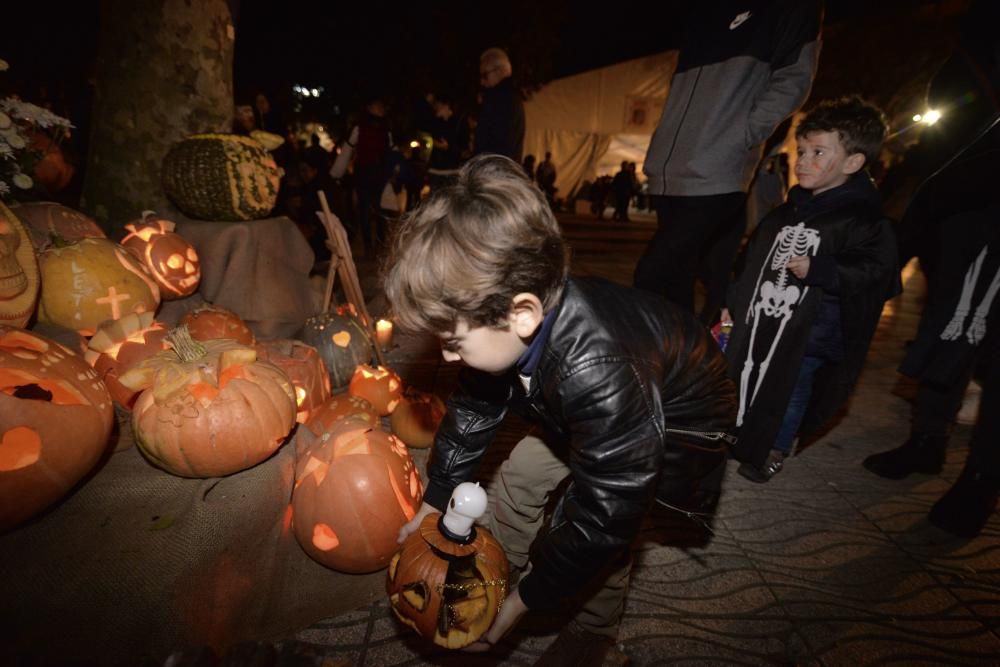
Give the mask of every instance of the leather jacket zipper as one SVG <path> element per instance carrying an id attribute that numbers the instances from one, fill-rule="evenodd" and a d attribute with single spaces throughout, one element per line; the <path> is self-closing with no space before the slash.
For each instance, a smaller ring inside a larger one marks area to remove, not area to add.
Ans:
<path id="1" fill-rule="evenodd" d="M 663 429 L 667 433 L 674 433 L 692 436 L 713 441 L 722 441 L 733 446 L 737 440 L 736 436 L 723 432 L 713 431 L 715 432 L 668 428 Z"/>

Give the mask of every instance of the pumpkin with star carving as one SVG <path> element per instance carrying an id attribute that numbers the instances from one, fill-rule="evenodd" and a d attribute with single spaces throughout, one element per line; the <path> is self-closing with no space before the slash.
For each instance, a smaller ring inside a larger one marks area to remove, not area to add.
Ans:
<path id="1" fill-rule="evenodd" d="M 379 429 L 356 421 L 346 420 L 315 436 L 308 427 L 301 427 L 298 437 L 305 440 L 296 463 L 296 478 L 292 496 L 293 525 L 296 538 L 309 556 L 327 567 L 346 573 L 366 573 L 385 568 L 398 546 L 397 539 L 400 528 L 414 516 L 421 503 L 423 490 L 418 471 L 405 445 L 395 437 Z"/>
<path id="2" fill-rule="evenodd" d="M 97 464 L 107 447 L 114 420 L 113 406 L 107 390 L 95 371 L 80 357 L 56 342 L 27 330 L 0 325 L 0 532 L 15 526 L 59 500 Z"/>

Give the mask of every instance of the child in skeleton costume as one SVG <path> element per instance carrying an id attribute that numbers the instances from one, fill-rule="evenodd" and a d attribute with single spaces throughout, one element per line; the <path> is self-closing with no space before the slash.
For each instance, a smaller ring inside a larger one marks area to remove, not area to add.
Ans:
<path id="1" fill-rule="evenodd" d="M 764 217 L 747 246 L 743 271 L 729 290 L 725 315 L 730 315 L 734 325 L 726 353 L 739 393 L 737 424 L 740 436 L 733 455 L 742 462 L 738 472 L 754 482 L 765 482 L 780 470 L 797 433 L 815 429 L 835 413 L 848 396 L 858 376 L 885 300 L 899 293 L 895 242 L 889 222 L 880 215 L 880 198 L 864 167 L 876 158 L 887 128 L 880 110 L 854 97 L 823 103 L 805 117 L 797 128 L 798 158 L 795 170 L 800 184 L 790 191 L 788 201 Z"/>

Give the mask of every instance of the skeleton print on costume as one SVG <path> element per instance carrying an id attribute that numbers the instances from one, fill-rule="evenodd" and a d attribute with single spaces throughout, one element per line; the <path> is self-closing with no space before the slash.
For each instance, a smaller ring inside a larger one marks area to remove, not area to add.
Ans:
<path id="1" fill-rule="evenodd" d="M 963 283 L 963 288 L 955 311 L 949 323 L 942 332 L 940 336 L 941 340 L 950 341 L 960 338 L 964 333 L 969 343 L 976 346 L 986 335 L 986 319 L 993 301 L 1000 287 L 1000 267 L 993 278 L 980 303 L 974 312 L 972 320 L 967 330 L 963 327 L 971 309 L 971 303 L 975 289 L 978 284 L 982 267 L 989 250 L 989 246 L 985 246 L 967 271 Z"/>
<path id="2" fill-rule="evenodd" d="M 741 426 L 747 409 L 751 406 L 763 381 L 786 326 L 797 306 L 802 302 L 809 290 L 808 286 L 789 285 L 788 260 L 794 256 L 815 256 L 821 240 L 818 230 L 806 227 L 803 221 L 794 226 L 785 226 L 778 233 L 769 253 L 770 261 L 765 261 L 758 276 L 746 318 L 748 326 L 752 322 L 748 349 L 740 378 L 740 402 L 736 426 Z M 748 392 L 751 376 L 755 367 L 754 349 L 758 328 L 764 317 L 778 319 L 778 328 L 765 358 L 761 361 L 752 392 Z"/>

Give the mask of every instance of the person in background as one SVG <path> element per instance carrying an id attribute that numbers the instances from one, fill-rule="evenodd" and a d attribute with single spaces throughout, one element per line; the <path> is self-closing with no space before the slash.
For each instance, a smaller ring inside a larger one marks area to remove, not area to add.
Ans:
<path id="1" fill-rule="evenodd" d="M 717 320 L 746 223 L 744 210 L 746 194 L 765 142 L 781 122 L 795 112 L 807 99 L 818 63 L 823 8 L 821 0 L 720 0 L 693 4 L 684 22 L 684 39 L 661 119 L 650 142 L 643 169 L 657 214 L 657 230 L 637 264 L 634 275 L 634 286 L 664 295 L 681 306 L 694 311 L 694 287 L 702 262 L 708 279 L 705 302 L 699 316 L 707 325 Z"/>
<path id="2" fill-rule="evenodd" d="M 523 103 L 520 93 L 513 84 L 511 62 L 506 52 L 499 48 L 489 48 L 480 55 L 481 104 L 475 130 L 474 155 L 492 153 L 506 156 L 519 163 L 522 159 L 525 130 L 525 119 Z"/>

